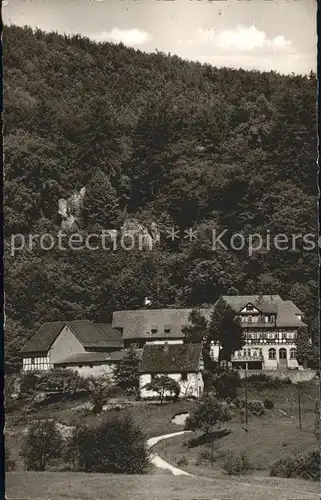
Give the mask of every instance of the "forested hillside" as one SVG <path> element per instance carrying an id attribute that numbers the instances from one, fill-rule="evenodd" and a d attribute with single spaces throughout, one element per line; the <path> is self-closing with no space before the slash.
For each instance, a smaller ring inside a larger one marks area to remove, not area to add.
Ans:
<path id="1" fill-rule="evenodd" d="M 177 307 L 213 303 L 221 293 L 277 293 L 296 302 L 310 319 L 316 318 L 318 295 L 318 253 L 297 248 L 293 251 L 258 251 L 249 256 L 247 251 L 211 250 L 210 231 L 228 229 L 228 233 L 295 234 L 317 233 L 316 100 L 316 76 L 282 76 L 276 73 L 223 69 L 184 61 L 158 52 L 148 55 L 122 45 L 97 44 L 79 36 L 67 37 L 19 27 L 4 28 L 5 106 L 5 230 L 8 243 L 12 234 L 48 233 L 56 234 L 61 225 L 58 209 L 58 199 L 68 197 L 85 186 L 86 194 L 77 229 L 85 234 L 98 228 L 119 228 L 127 218 L 135 218 L 148 228 L 153 221 L 160 227 L 195 228 L 199 236 L 196 241 L 163 239 L 154 251 L 58 250 L 25 250 L 6 256 L 6 307 L 8 336 L 14 333 L 16 347 L 43 321 L 85 318 L 108 322 L 113 309 L 142 307 L 144 298 L 149 297 L 154 307 L 170 306 Z"/>

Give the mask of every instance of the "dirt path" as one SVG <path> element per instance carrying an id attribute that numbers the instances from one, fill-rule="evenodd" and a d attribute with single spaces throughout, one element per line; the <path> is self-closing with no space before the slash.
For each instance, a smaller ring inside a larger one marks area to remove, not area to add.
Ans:
<path id="1" fill-rule="evenodd" d="M 175 467 L 170 464 L 164 460 L 156 454 L 154 454 L 151 460 L 152 464 L 156 466 L 155 467 L 171 471 L 175 476 L 180 475 L 191 476 L 193 475 L 181 469 Z M 154 446 L 157 443 L 162 440 L 181 435 L 191 431 L 179 431 L 181 432 L 172 433 L 163 435 L 148 439 L 146 444 L 150 447 Z"/>

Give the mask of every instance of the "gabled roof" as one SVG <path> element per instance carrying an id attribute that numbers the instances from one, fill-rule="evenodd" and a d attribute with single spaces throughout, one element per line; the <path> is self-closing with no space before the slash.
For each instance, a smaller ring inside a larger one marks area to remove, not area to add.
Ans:
<path id="1" fill-rule="evenodd" d="M 276 314 L 276 325 L 260 324 L 252 323 L 251 328 L 255 328 L 260 327 L 264 328 L 279 327 L 279 328 L 286 327 L 301 327 L 305 326 L 305 323 L 297 317 L 303 315 L 302 311 L 290 300 L 284 300 L 278 295 L 248 295 L 246 296 L 222 296 L 221 298 L 237 312 L 239 312 L 250 303 L 255 307 L 264 313 L 269 313 Z M 245 327 L 249 327 L 248 323 Z"/>
<path id="2" fill-rule="evenodd" d="M 154 373 L 159 374 L 189 372 L 198 372 L 200 368 L 201 352 L 201 344 L 169 344 L 157 345 L 151 344 L 144 346 L 141 362 L 139 366 L 139 373 Z"/>
<path id="3" fill-rule="evenodd" d="M 283 302 L 282 298 L 278 295 L 238 295 L 232 296 L 224 295 L 220 297 L 231 307 L 238 312 L 245 307 L 250 303 L 255 307 L 263 312 L 262 308 L 267 308 L 270 306 L 275 306 L 275 304 Z"/>
<path id="4" fill-rule="evenodd" d="M 141 338 L 148 339 L 181 339 L 185 337 L 182 331 L 183 327 L 189 324 L 189 315 L 193 309 L 141 309 L 137 310 L 117 311 L 113 313 L 112 327 L 122 329 L 123 337 L 124 340 L 129 339 Z M 201 313 L 209 320 L 212 309 L 201 309 Z M 157 328 L 157 331 L 152 332 L 155 328 Z"/>
<path id="5" fill-rule="evenodd" d="M 47 352 L 50 348 L 65 326 L 67 326 L 74 334 L 85 348 L 117 348 L 121 349 L 123 347 L 122 336 L 118 330 L 114 330 L 110 324 L 97 324 L 93 323 L 88 320 L 74 320 L 76 321 L 60 322 L 47 322 L 42 325 L 25 346 L 21 349 L 20 353 L 23 354 L 35 352 Z"/>
<path id="6" fill-rule="evenodd" d="M 272 302 L 267 302 L 263 301 L 259 303 L 254 303 L 250 302 L 245 305 L 243 309 L 242 307 L 241 310 L 242 310 L 248 306 L 248 305 L 252 305 L 254 308 L 255 309 L 262 313 L 271 314 L 276 314 L 277 312 L 277 304 Z"/>

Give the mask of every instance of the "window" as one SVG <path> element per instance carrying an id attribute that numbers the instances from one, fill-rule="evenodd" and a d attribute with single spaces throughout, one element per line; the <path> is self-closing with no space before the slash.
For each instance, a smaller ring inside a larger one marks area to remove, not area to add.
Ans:
<path id="1" fill-rule="evenodd" d="M 290 359 L 296 359 L 296 350 L 295 348 L 291 348 L 290 351 Z"/>
<path id="2" fill-rule="evenodd" d="M 268 358 L 271 359 L 276 359 L 276 349 L 274 348 L 270 348 L 268 352 Z"/>
<path id="3" fill-rule="evenodd" d="M 275 317 L 274 315 L 271 315 L 269 319 L 270 321 L 270 323 L 274 323 L 276 318 Z"/>
<path id="4" fill-rule="evenodd" d="M 246 308 L 247 311 L 252 311 L 253 309 L 253 305 L 252 304 L 248 304 Z"/>
<path id="5" fill-rule="evenodd" d="M 280 350 L 279 348 L 279 359 L 286 359 L 287 357 L 287 353 L 285 348 L 281 348 Z"/>
<path id="6" fill-rule="evenodd" d="M 35 363 L 35 358 L 31 358 L 31 364 L 34 365 Z"/>
<path id="7" fill-rule="evenodd" d="M 181 381 L 187 381 L 187 373 L 185 372 L 181 374 Z"/>
<path id="8" fill-rule="evenodd" d="M 252 316 L 249 315 L 247 318 L 247 322 L 250 323 L 252 323 Z"/>
<path id="9" fill-rule="evenodd" d="M 294 339 L 294 332 L 290 332 L 286 334 L 286 338 L 289 339 Z"/>
<path id="10" fill-rule="evenodd" d="M 273 333 L 270 333 L 270 332 L 266 334 L 267 339 L 275 339 L 275 335 L 277 334 Z"/>

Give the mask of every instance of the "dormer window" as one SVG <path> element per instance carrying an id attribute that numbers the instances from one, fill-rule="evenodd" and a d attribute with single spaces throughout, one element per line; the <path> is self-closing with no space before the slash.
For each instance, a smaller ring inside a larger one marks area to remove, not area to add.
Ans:
<path id="1" fill-rule="evenodd" d="M 151 329 L 151 333 L 154 334 L 156 334 L 158 330 L 156 326 L 153 326 Z"/>
<path id="2" fill-rule="evenodd" d="M 164 327 L 164 331 L 166 334 L 170 333 L 171 329 L 171 326 L 169 324 L 165 324 Z"/>
<path id="3" fill-rule="evenodd" d="M 253 311 L 253 305 L 252 304 L 248 304 L 246 308 L 248 312 L 249 311 Z"/>

